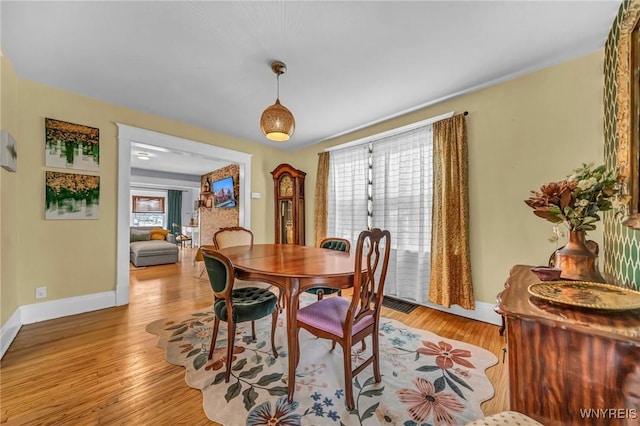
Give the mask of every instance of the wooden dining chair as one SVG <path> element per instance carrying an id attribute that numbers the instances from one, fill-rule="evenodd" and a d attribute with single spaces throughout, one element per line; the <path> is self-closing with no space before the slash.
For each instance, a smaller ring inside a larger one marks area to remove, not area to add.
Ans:
<path id="1" fill-rule="evenodd" d="M 198 248 L 195 255 L 193 259 L 192 265 L 195 266 L 197 265 L 197 262 L 204 262 L 204 258 L 202 252 L 203 249 L 215 250 L 215 245 L 211 244 L 213 245 L 203 245 L 199 247 Z M 204 264 L 202 269 L 196 278 L 200 279 L 204 273 L 206 269 L 206 266 L 205 268 Z"/>
<path id="2" fill-rule="evenodd" d="M 216 232 L 214 233 L 213 238 L 214 245 L 219 249 L 233 246 L 246 245 L 253 246 L 254 237 L 252 231 L 243 227 L 236 226 L 232 227 L 225 227 L 221 228 Z"/>
<path id="3" fill-rule="evenodd" d="M 229 247 L 244 245 L 248 245 L 253 247 L 253 241 L 254 237 L 252 231 L 243 227 L 236 226 L 232 227 L 224 227 L 215 232 L 213 236 L 214 247 L 218 250 Z M 272 284 L 242 280 L 236 279 L 236 287 L 259 287 L 268 289 L 272 287 Z M 282 300 L 280 300 L 279 307 L 280 313 L 282 310 Z"/>
<path id="4" fill-rule="evenodd" d="M 185 247 L 185 243 L 189 242 L 190 246 L 193 247 L 193 241 L 191 237 L 182 233 L 182 231 L 181 226 L 175 223 L 172 224 L 172 229 L 175 236 L 176 243 L 179 243 L 180 247 Z"/>
<path id="5" fill-rule="evenodd" d="M 328 237 L 321 240 L 319 246 L 320 248 L 324 248 L 334 250 L 346 252 L 350 252 L 350 244 L 349 240 L 343 238 L 333 237 Z M 317 300 L 322 300 L 325 295 L 336 293 L 341 297 L 342 293 L 340 289 L 333 288 L 317 287 L 305 291 L 308 293 L 317 295 Z"/>
<path id="6" fill-rule="evenodd" d="M 375 382 L 381 382 L 379 355 L 379 321 L 385 281 L 390 252 L 390 231 L 376 228 L 360 233 L 356 249 L 353 293 L 351 301 L 338 297 L 326 298 L 299 309 L 297 313 L 297 328 L 306 330 L 318 337 L 332 340 L 332 351 L 337 343 L 342 345 L 346 396 L 345 401 L 348 408 L 353 410 L 354 404 L 352 380 L 358 374 L 369 364 L 373 364 Z M 354 369 L 352 364 L 351 349 L 357 343 L 364 340 L 368 335 L 372 338 L 372 355 Z M 300 346 L 297 347 L 296 364 L 300 358 Z"/>
<path id="7" fill-rule="evenodd" d="M 252 339 L 256 340 L 255 321 L 268 315 L 272 314 L 271 337 L 271 344 L 274 357 L 278 356 L 275 345 L 275 330 L 277 322 L 278 311 L 277 307 L 278 299 L 276 295 L 267 289 L 251 287 L 234 288 L 235 278 L 235 273 L 233 265 L 229 259 L 218 251 L 203 248 L 202 253 L 208 276 L 214 295 L 214 325 L 208 358 L 211 359 L 215 348 L 220 321 L 227 322 L 228 331 L 225 381 L 229 382 L 235 341 L 236 324 L 251 321 Z"/>

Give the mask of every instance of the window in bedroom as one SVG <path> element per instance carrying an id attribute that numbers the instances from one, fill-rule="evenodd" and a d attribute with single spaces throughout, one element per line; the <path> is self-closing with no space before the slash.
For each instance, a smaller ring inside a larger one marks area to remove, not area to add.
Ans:
<path id="1" fill-rule="evenodd" d="M 132 218 L 134 226 L 155 226 L 164 228 L 165 214 L 165 197 L 145 196 L 132 196 Z"/>
<path id="2" fill-rule="evenodd" d="M 375 227 L 390 230 L 392 249 L 385 287 L 385 294 L 421 303 L 427 302 L 430 267 L 431 218 L 433 173 L 432 166 L 432 123 L 452 115 L 451 113 L 423 122 L 370 138 L 360 144 L 331 150 L 329 173 L 327 235 L 345 238 L 355 247 L 359 233 L 365 229 Z"/>

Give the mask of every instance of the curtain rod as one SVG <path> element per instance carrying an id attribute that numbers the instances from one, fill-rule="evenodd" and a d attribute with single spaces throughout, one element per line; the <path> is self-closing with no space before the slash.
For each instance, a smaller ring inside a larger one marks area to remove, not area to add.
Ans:
<path id="1" fill-rule="evenodd" d="M 341 149 L 355 146 L 365 144 L 371 141 L 375 141 L 389 136 L 408 131 L 434 123 L 438 121 L 452 117 L 455 113 L 455 111 L 451 111 L 440 115 L 406 125 L 395 128 L 379 133 L 371 135 L 338 145 L 326 148 L 323 150 L 328 152 Z"/>
<path id="2" fill-rule="evenodd" d="M 166 188 L 156 187 L 148 187 L 134 186 L 130 186 L 130 189 L 136 189 L 153 191 L 162 190 L 175 190 L 183 192 L 189 192 L 189 190 L 179 189 Z"/>

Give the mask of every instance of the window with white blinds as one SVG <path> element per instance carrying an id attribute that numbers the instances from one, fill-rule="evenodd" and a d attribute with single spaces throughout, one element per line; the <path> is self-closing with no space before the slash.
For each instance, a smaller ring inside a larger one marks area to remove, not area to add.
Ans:
<path id="1" fill-rule="evenodd" d="M 365 144 L 353 147 L 331 152 L 328 188 L 328 200 L 327 228 L 328 236 L 339 237 L 348 239 L 354 248 L 360 232 L 368 228 L 368 219 L 369 215 L 368 204 L 369 165 L 370 159 L 369 147 Z"/>
<path id="2" fill-rule="evenodd" d="M 360 231 L 371 227 L 390 230 L 392 249 L 385 287 L 385 294 L 421 303 L 427 302 L 430 270 L 430 251 L 433 172 L 432 167 L 433 144 L 432 125 L 428 125 L 390 135 L 386 134 L 383 138 L 361 145 L 331 152 L 329 177 L 328 204 L 328 235 L 348 238 L 354 248 Z"/>

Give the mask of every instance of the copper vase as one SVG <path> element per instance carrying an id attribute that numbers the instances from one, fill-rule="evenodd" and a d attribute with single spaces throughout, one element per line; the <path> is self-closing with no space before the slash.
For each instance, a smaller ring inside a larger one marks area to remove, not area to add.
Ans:
<path id="1" fill-rule="evenodd" d="M 555 267 L 561 269 L 561 279 L 583 281 L 606 282 L 599 271 L 597 262 L 598 258 L 597 254 L 590 250 L 587 244 L 585 233 L 584 231 L 569 231 L 569 242 L 563 248 L 556 250 L 556 263 Z"/>

